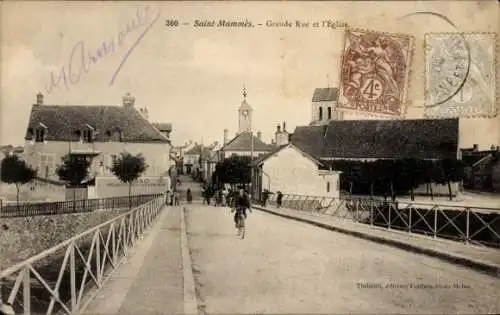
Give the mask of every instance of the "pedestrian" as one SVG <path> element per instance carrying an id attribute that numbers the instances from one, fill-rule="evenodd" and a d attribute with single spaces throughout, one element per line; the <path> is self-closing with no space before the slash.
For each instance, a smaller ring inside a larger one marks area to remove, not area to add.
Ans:
<path id="1" fill-rule="evenodd" d="M 170 205 L 171 195 L 171 194 L 170 190 L 167 190 L 165 198 L 165 205 Z"/>
<path id="2" fill-rule="evenodd" d="M 178 204 L 178 192 L 176 191 L 174 191 L 172 198 L 172 204 L 173 206 L 177 206 Z"/>
<path id="3" fill-rule="evenodd" d="M 266 204 L 270 194 L 270 191 L 266 189 L 265 189 L 262 194 L 262 206 L 265 207 L 266 207 Z"/>
<path id="4" fill-rule="evenodd" d="M 282 201 L 283 195 L 281 191 L 278 191 L 277 194 L 277 208 L 280 208 L 282 204 Z"/>
<path id="5" fill-rule="evenodd" d="M 192 201 L 192 194 L 190 188 L 188 188 L 186 194 L 186 199 L 188 203 L 191 203 Z"/>

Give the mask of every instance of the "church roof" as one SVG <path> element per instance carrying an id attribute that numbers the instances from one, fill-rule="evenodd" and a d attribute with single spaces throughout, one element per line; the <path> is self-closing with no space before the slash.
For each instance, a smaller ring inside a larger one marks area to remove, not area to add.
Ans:
<path id="1" fill-rule="evenodd" d="M 253 147 L 254 151 L 271 151 L 275 149 L 275 146 L 266 144 L 254 135 L 247 131 L 246 131 L 239 134 L 225 145 L 221 150 L 224 151 L 251 151 L 252 145 L 252 135 L 253 137 Z"/>
<path id="2" fill-rule="evenodd" d="M 121 131 L 123 142 L 157 142 L 170 143 L 170 141 L 162 134 L 137 111 L 133 108 L 127 108 L 123 106 L 116 106 L 102 105 L 96 106 L 76 105 L 36 105 L 35 103 L 32 107 L 26 132 L 25 139 L 29 140 L 33 137 L 34 129 L 39 126 L 43 126 L 47 128 L 45 139 L 49 141 L 77 141 L 78 137 L 74 131 L 84 128 L 91 128 L 96 131 L 94 141 L 101 142 L 108 142 L 113 131 Z"/>
<path id="3" fill-rule="evenodd" d="M 368 158 L 385 158 L 392 159 L 409 157 L 427 159 L 438 159 L 457 156 L 459 127 L 458 119 L 408 119 L 404 120 L 358 120 L 332 121 L 328 124 L 323 126 L 302 126 L 296 128 L 291 139 L 292 143 L 305 152 L 318 159 L 341 158 L 363 159 Z"/>
<path id="4" fill-rule="evenodd" d="M 338 90 L 339 89 L 331 87 L 333 88 L 316 88 L 313 95 L 312 102 L 320 102 L 333 101 L 337 101 L 338 95 Z"/>

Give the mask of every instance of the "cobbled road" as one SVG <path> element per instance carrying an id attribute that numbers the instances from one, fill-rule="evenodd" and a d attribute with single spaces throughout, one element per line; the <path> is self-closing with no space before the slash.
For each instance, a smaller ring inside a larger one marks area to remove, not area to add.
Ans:
<path id="1" fill-rule="evenodd" d="M 214 314 L 261 313 L 289 313 L 424 314 L 480 314 L 500 312 L 500 280 L 477 272 L 432 258 L 364 240 L 253 210 L 248 217 L 246 239 L 237 238 L 232 216 L 228 208 L 188 204 L 185 210 L 189 246 L 191 251 L 199 308 L 202 312 Z"/>

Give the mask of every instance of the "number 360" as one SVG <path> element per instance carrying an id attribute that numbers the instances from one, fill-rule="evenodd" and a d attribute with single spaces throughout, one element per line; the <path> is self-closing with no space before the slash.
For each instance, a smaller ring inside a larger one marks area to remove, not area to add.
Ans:
<path id="1" fill-rule="evenodd" d="M 165 26 L 170 27 L 175 27 L 179 25 L 179 21 L 177 20 L 165 20 Z"/>

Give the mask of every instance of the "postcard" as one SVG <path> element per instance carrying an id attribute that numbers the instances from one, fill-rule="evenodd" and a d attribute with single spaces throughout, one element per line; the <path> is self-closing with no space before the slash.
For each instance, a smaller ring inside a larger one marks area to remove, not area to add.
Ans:
<path id="1" fill-rule="evenodd" d="M 0 314 L 250 314 L 499 313 L 500 263 L 500 117 L 498 113 L 500 6 L 495 1 L 6 1 L 0 8 Z"/>

